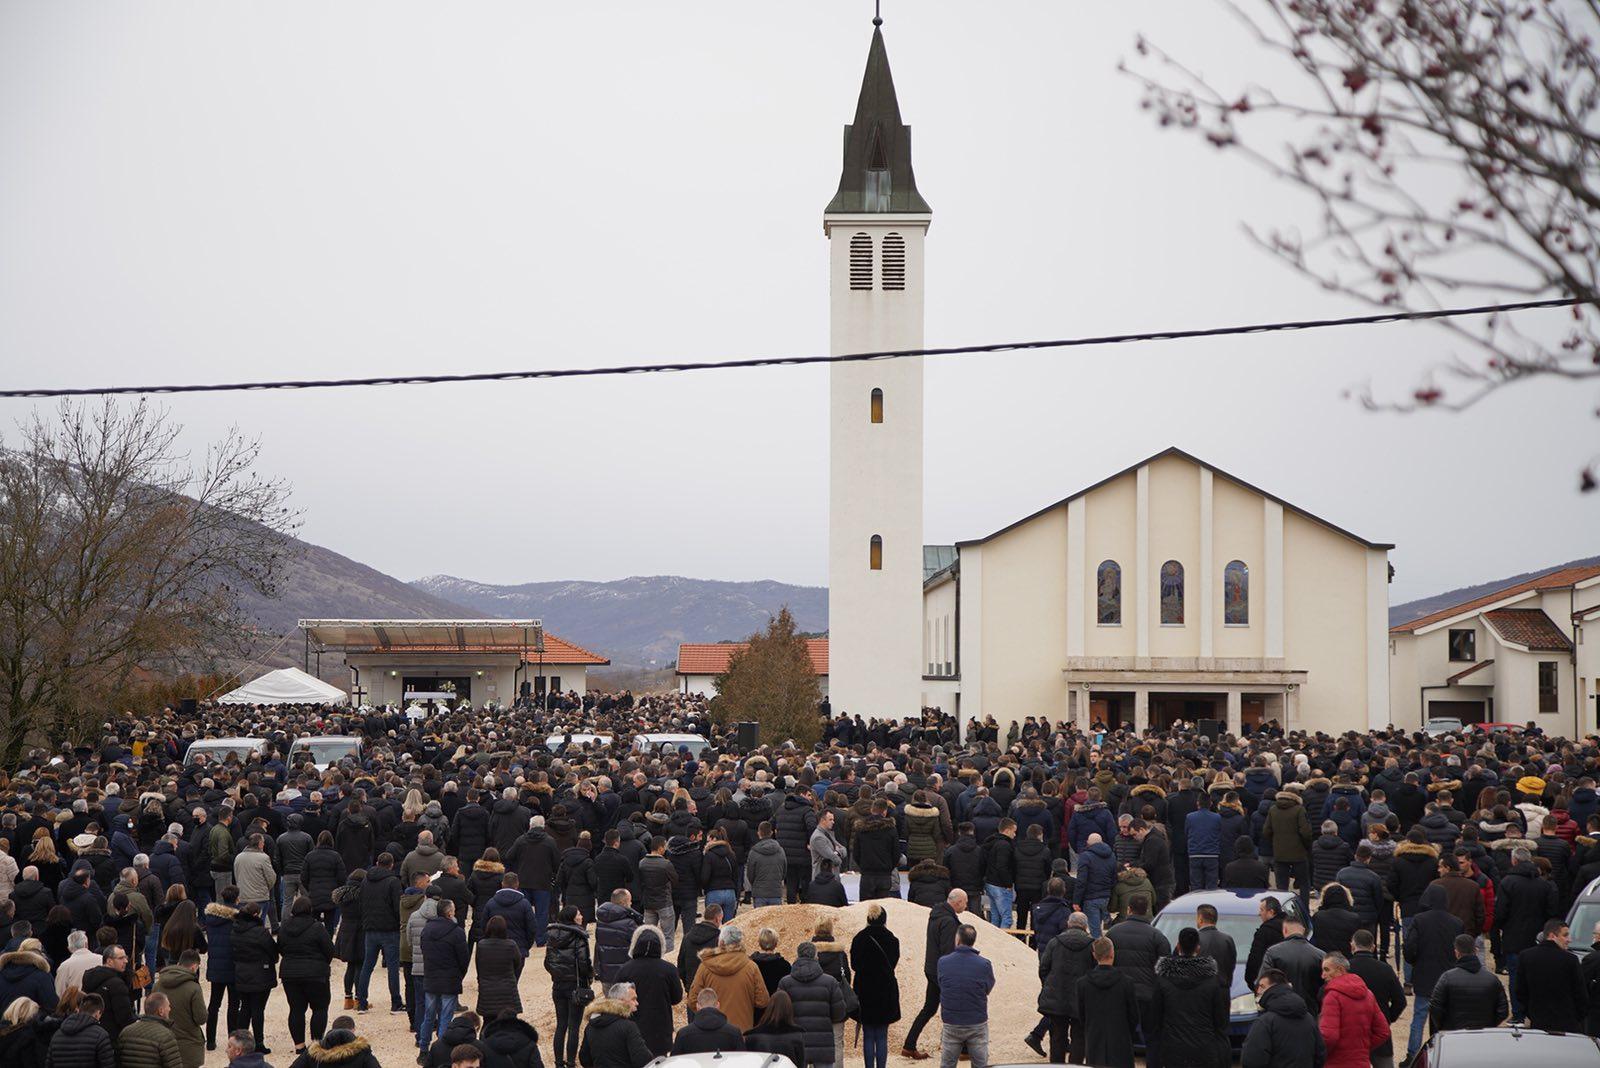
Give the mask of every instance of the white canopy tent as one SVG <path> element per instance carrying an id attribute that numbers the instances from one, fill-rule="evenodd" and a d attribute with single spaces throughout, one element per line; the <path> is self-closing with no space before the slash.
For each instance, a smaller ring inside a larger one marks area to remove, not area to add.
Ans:
<path id="1" fill-rule="evenodd" d="M 299 669 L 289 667 L 270 672 L 218 698 L 219 703 L 245 705 L 305 704 L 346 704 L 349 696 L 343 691 Z"/>

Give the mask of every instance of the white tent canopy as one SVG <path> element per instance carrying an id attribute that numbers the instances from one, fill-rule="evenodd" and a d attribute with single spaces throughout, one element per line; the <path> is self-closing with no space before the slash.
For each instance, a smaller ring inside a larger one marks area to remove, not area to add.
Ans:
<path id="1" fill-rule="evenodd" d="M 246 705 L 304 704 L 344 704 L 348 702 L 347 693 L 299 669 L 289 667 L 270 672 L 218 698 L 219 703 Z"/>

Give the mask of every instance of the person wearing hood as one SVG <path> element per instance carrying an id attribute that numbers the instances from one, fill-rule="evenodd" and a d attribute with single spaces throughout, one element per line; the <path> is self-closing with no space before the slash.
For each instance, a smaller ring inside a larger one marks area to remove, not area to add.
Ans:
<path id="1" fill-rule="evenodd" d="M 590 851 L 591 842 L 590 831 L 579 832 L 577 843 L 563 852 L 555 881 L 555 888 L 561 907 L 572 907 L 587 922 L 595 915 L 598 885 L 595 870 L 595 864 Z"/>
<path id="2" fill-rule="evenodd" d="M 1318 1024 L 1326 1047 L 1325 1068 L 1368 1068 L 1374 1052 L 1390 1041 L 1388 1021 L 1365 982 L 1349 970 L 1349 960 L 1341 953 L 1330 953 L 1322 959 L 1323 992 Z"/>
<path id="3" fill-rule="evenodd" d="M 799 944 L 795 961 L 789 974 L 780 981 L 779 990 L 787 994 L 793 1003 L 796 1024 L 803 1030 L 808 1068 L 834 1064 L 836 1060 L 835 1026 L 845 1020 L 846 1004 L 843 991 L 835 978 L 825 972 L 817 958 L 817 946 L 808 941 Z"/>
<path id="4" fill-rule="evenodd" d="M 352 801 L 339 821 L 335 834 L 334 847 L 340 855 L 347 871 L 367 868 L 372 864 L 376 838 L 371 818 L 358 801 Z"/>
<path id="5" fill-rule="evenodd" d="M 802 894 L 802 902 L 814 905 L 823 905 L 840 908 L 846 907 L 849 903 L 846 889 L 833 868 L 832 860 L 823 859 L 817 872 Z"/>
<path id="6" fill-rule="evenodd" d="M 1309 912 L 1310 875 L 1309 850 L 1312 839 L 1310 825 L 1303 805 L 1294 790 L 1280 790 L 1267 813 L 1262 832 L 1264 841 L 1270 844 L 1277 890 L 1289 890 L 1292 875 L 1304 911 Z"/>
<path id="7" fill-rule="evenodd" d="M 1285 973 L 1270 968 L 1259 977 L 1256 989 L 1260 1013 L 1248 1032 L 1241 1053 L 1241 1068 L 1320 1068 L 1326 1060 L 1326 1046 L 1317 1020 L 1308 1010 L 1305 1000 L 1295 991 Z"/>
<path id="8" fill-rule="evenodd" d="M 1160 1061 L 1166 1068 L 1230 1068 L 1232 1057 L 1227 1038 L 1229 1015 L 1229 994 L 1218 981 L 1217 961 L 1200 953 L 1199 931 L 1187 926 L 1180 931 L 1175 955 L 1161 958 L 1155 966 L 1156 990 L 1149 1025 L 1151 1031 L 1161 1036 L 1159 1045 Z"/>
<path id="9" fill-rule="evenodd" d="M 1140 1012 L 1133 979 L 1115 967 L 1115 946 L 1108 937 L 1093 940 L 1091 948 L 1094 965 L 1077 983 L 1074 1016 L 1083 1029 L 1082 1055 L 1086 1063 L 1107 1068 L 1133 1068 L 1135 1042 L 1139 1032 Z"/>
<path id="10" fill-rule="evenodd" d="M 442 852 L 449 840 L 450 820 L 446 817 L 441 802 L 435 798 L 426 802 L 423 813 L 417 821 L 422 830 L 431 834 L 433 842 Z"/>
<path id="11" fill-rule="evenodd" d="M 24 997 L 31 999 L 36 1005 L 53 1007 L 59 999 L 56 994 L 49 960 L 45 957 L 39 940 L 31 938 L 22 941 L 18 950 L 0 955 L 0 1014 L 15 1000 Z"/>
<path id="12" fill-rule="evenodd" d="M 332 833 L 325 830 L 320 832 L 313 847 L 308 851 L 302 861 L 298 886 L 303 894 L 310 899 L 314 913 L 327 930 L 332 930 L 337 907 L 333 901 L 333 893 L 348 880 L 348 874 L 343 859 L 333 845 Z"/>
<path id="13" fill-rule="evenodd" d="M 1039 966 L 1040 990 L 1037 1007 L 1049 1035 L 1049 1063 L 1083 1063 L 1085 1037 L 1083 1020 L 1079 1015 L 1078 981 L 1095 967 L 1087 918 L 1081 913 L 1073 913 L 1067 918 L 1065 928 L 1047 942 L 1039 945 Z M 1042 1057 L 1046 1056 L 1037 1026 L 1024 1041 Z"/>
<path id="14" fill-rule="evenodd" d="M 513 1016 L 502 1016 L 484 1024 L 478 1044 L 484 1052 L 482 1062 L 483 1068 L 505 1066 L 509 1068 L 543 1068 L 538 1049 L 538 1032 L 531 1023 Z"/>
<path id="15" fill-rule="evenodd" d="M 746 860 L 745 874 L 754 908 L 783 904 L 787 869 L 787 860 L 784 848 L 773 836 L 774 830 L 771 821 L 762 821 L 757 826 L 757 841 L 749 849 Z"/>
<path id="16" fill-rule="evenodd" d="M 416 848 L 407 854 L 401 865 L 400 877 L 403 886 L 412 886 L 416 876 L 420 874 L 430 878 L 442 871 L 444 863 L 444 854 L 437 846 L 431 831 L 425 829 L 418 832 Z"/>
<path id="17" fill-rule="evenodd" d="M 619 982 L 608 988 L 606 997 L 595 1000 L 585 1010 L 585 1026 L 578 1056 L 582 1068 L 643 1068 L 655 1056 L 644 1041 L 639 1027 L 633 1018 L 638 1006 L 637 994 L 631 985 Z"/>
<path id="18" fill-rule="evenodd" d="M 906 857 L 912 865 L 924 860 L 938 861 L 951 841 L 946 831 L 940 809 L 929 802 L 926 791 L 918 790 L 913 795 L 912 802 L 902 809 L 906 826 Z"/>
<path id="19" fill-rule="evenodd" d="M 634 930 L 629 948 L 629 958 L 617 972 L 617 982 L 631 984 L 636 992 L 638 1007 L 635 1018 L 646 1044 L 654 1055 L 665 1055 L 673 1046 L 673 1007 L 683 1000 L 684 989 L 679 970 L 664 958 L 664 937 L 657 926 L 645 924 Z"/>
<path id="20" fill-rule="evenodd" d="M 553 1039 L 553 1058 L 557 1068 L 571 1068 L 575 1061 L 580 1035 L 583 1008 L 593 999 L 592 985 L 594 969 L 583 915 L 573 905 L 565 905 L 548 929 L 544 966 L 552 981 L 552 1002 L 557 1013 Z"/>
<path id="21" fill-rule="evenodd" d="M 321 1042 L 313 1042 L 304 1054 L 292 1064 L 290 1068 L 383 1068 L 372 1052 L 369 1040 L 355 1033 L 354 1020 L 348 1016 L 340 1016 L 331 1022 L 330 1028 Z"/>
<path id="22" fill-rule="evenodd" d="M 1421 895 L 1419 911 L 1414 915 L 1411 931 L 1404 941 L 1403 956 L 1410 969 L 1414 1001 L 1406 1060 L 1413 1059 L 1421 1045 L 1430 1010 L 1430 1001 L 1435 985 L 1456 959 L 1455 949 L 1457 938 L 1466 934 L 1462 921 L 1450 911 L 1444 888 L 1435 883 L 1429 885 Z"/>
<path id="23" fill-rule="evenodd" d="M 718 1007 L 718 997 L 715 990 L 708 988 L 701 990 L 697 998 L 696 1009 L 685 1026 L 679 1030 L 671 1045 L 671 1055 L 742 1052 L 745 1048 L 742 1032 L 731 1024 Z"/>
<path id="24" fill-rule="evenodd" d="M 506 786 L 499 797 L 491 804 L 488 821 L 488 845 L 497 849 L 502 857 L 506 857 L 511 849 L 529 828 L 532 813 L 519 802 L 515 786 Z"/>
<path id="25" fill-rule="evenodd" d="M 1505 988 L 1495 975 L 1483 967 L 1483 962 L 1477 954 L 1474 940 L 1468 935 L 1458 935 L 1454 943 L 1455 958 L 1453 966 L 1445 970 L 1433 986 L 1426 1017 L 1433 1031 L 1495 1028 L 1508 1017 L 1509 1004 Z"/>
<path id="26" fill-rule="evenodd" d="M 1091 936 L 1099 938 L 1117 880 L 1115 857 L 1112 850 L 1098 834 L 1090 834 L 1079 857 L 1079 866 L 1074 893 L 1074 904 L 1087 915 Z"/>
<path id="27" fill-rule="evenodd" d="M 1098 834 L 1103 842 L 1109 842 L 1117 835 L 1116 820 L 1101 798 L 1101 790 L 1097 787 L 1091 787 L 1086 793 L 1086 799 L 1075 806 L 1067 828 L 1066 835 L 1074 853 L 1079 853 L 1086 849 L 1091 835 Z"/>
<path id="28" fill-rule="evenodd" d="M 505 920 L 508 935 L 518 946 L 525 958 L 537 942 L 538 933 L 537 914 L 520 887 L 520 881 L 516 871 L 507 870 L 501 876 L 501 886 L 491 897 L 482 911 L 485 923 L 498 916 Z"/>
<path id="29" fill-rule="evenodd" d="M 597 977 L 603 986 L 608 988 L 617 981 L 617 974 L 630 958 L 634 932 L 643 922 L 643 917 L 631 907 L 631 893 L 624 888 L 613 892 L 611 900 L 600 904 L 597 910 L 594 952 Z"/>
<path id="30" fill-rule="evenodd" d="M 47 1064 L 55 1068 L 115 1068 L 117 1061 L 113 1041 L 100 1021 L 104 1006 L 99 995 L 85 995 L 79 1001 L 77 1011 L 65 1016 L 50 1043 Z"/>
<path id="31" fill-rule="evenodd" d="M 1343 952 L 1347 950 L 1356 931 L 1365 926 L 1353 906 L 1350 891 L 1338 882 L 1326 886 L 1314 917 L 1311 939 L 1312 944 L 1325 953 Z"/>

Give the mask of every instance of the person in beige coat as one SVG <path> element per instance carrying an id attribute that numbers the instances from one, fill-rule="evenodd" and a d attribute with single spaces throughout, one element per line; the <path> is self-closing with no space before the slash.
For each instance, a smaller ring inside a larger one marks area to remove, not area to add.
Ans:
<path id="1" fill-rule="evenodd" d="M 721 929 L 716 947 L 700 951 L 700 963 L 688 994 L 688 1004 L 695 1005 L 701 990 L 708 988 L 715 990 L 718 996 L 720 1009 L 727 1019 L 742 1032 L 754 1027 L 758 1010 L 768 1005 L 769 995 L 760 968 L 749 956 L 742 944 L 742 932 L 730 925 Z"/>

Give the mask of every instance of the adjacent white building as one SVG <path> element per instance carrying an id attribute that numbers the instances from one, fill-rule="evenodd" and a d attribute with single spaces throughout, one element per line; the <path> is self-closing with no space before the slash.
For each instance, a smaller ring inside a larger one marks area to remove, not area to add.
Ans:
<path id="1" fill-rule="evenodd" d="M 990 714 L 1003 724 L 1030 715 L 1149 728 L 1213 718 L 1235 733 L 1245 724 L 1274 719 L 1291 728 L 1335 732 L 1387 725 L 1389 696 L 1387 615 L 1390 544 L 1367 540 L 1177 449 L 1168 449 L 989 535 L 956 544 L 954 559 L 925 579 L 923 703 L 957 711 L 963 722 Z"/>
<path id="2" fill-rule="evenodd" d="M 1391 704 L 1396 724 L 1414 729 L 1430 718 L 1457 718 L 1466 723 L 1490 722 L 1535 723 L 1551 734 L 1578 739 L 1595 731 L 1600 720 L 1600 641 L 1584 639 L 1586 624 L 1600 632 L 1600 564 L 1559 568 L 1396 626 L 1391 631 Z"/>

